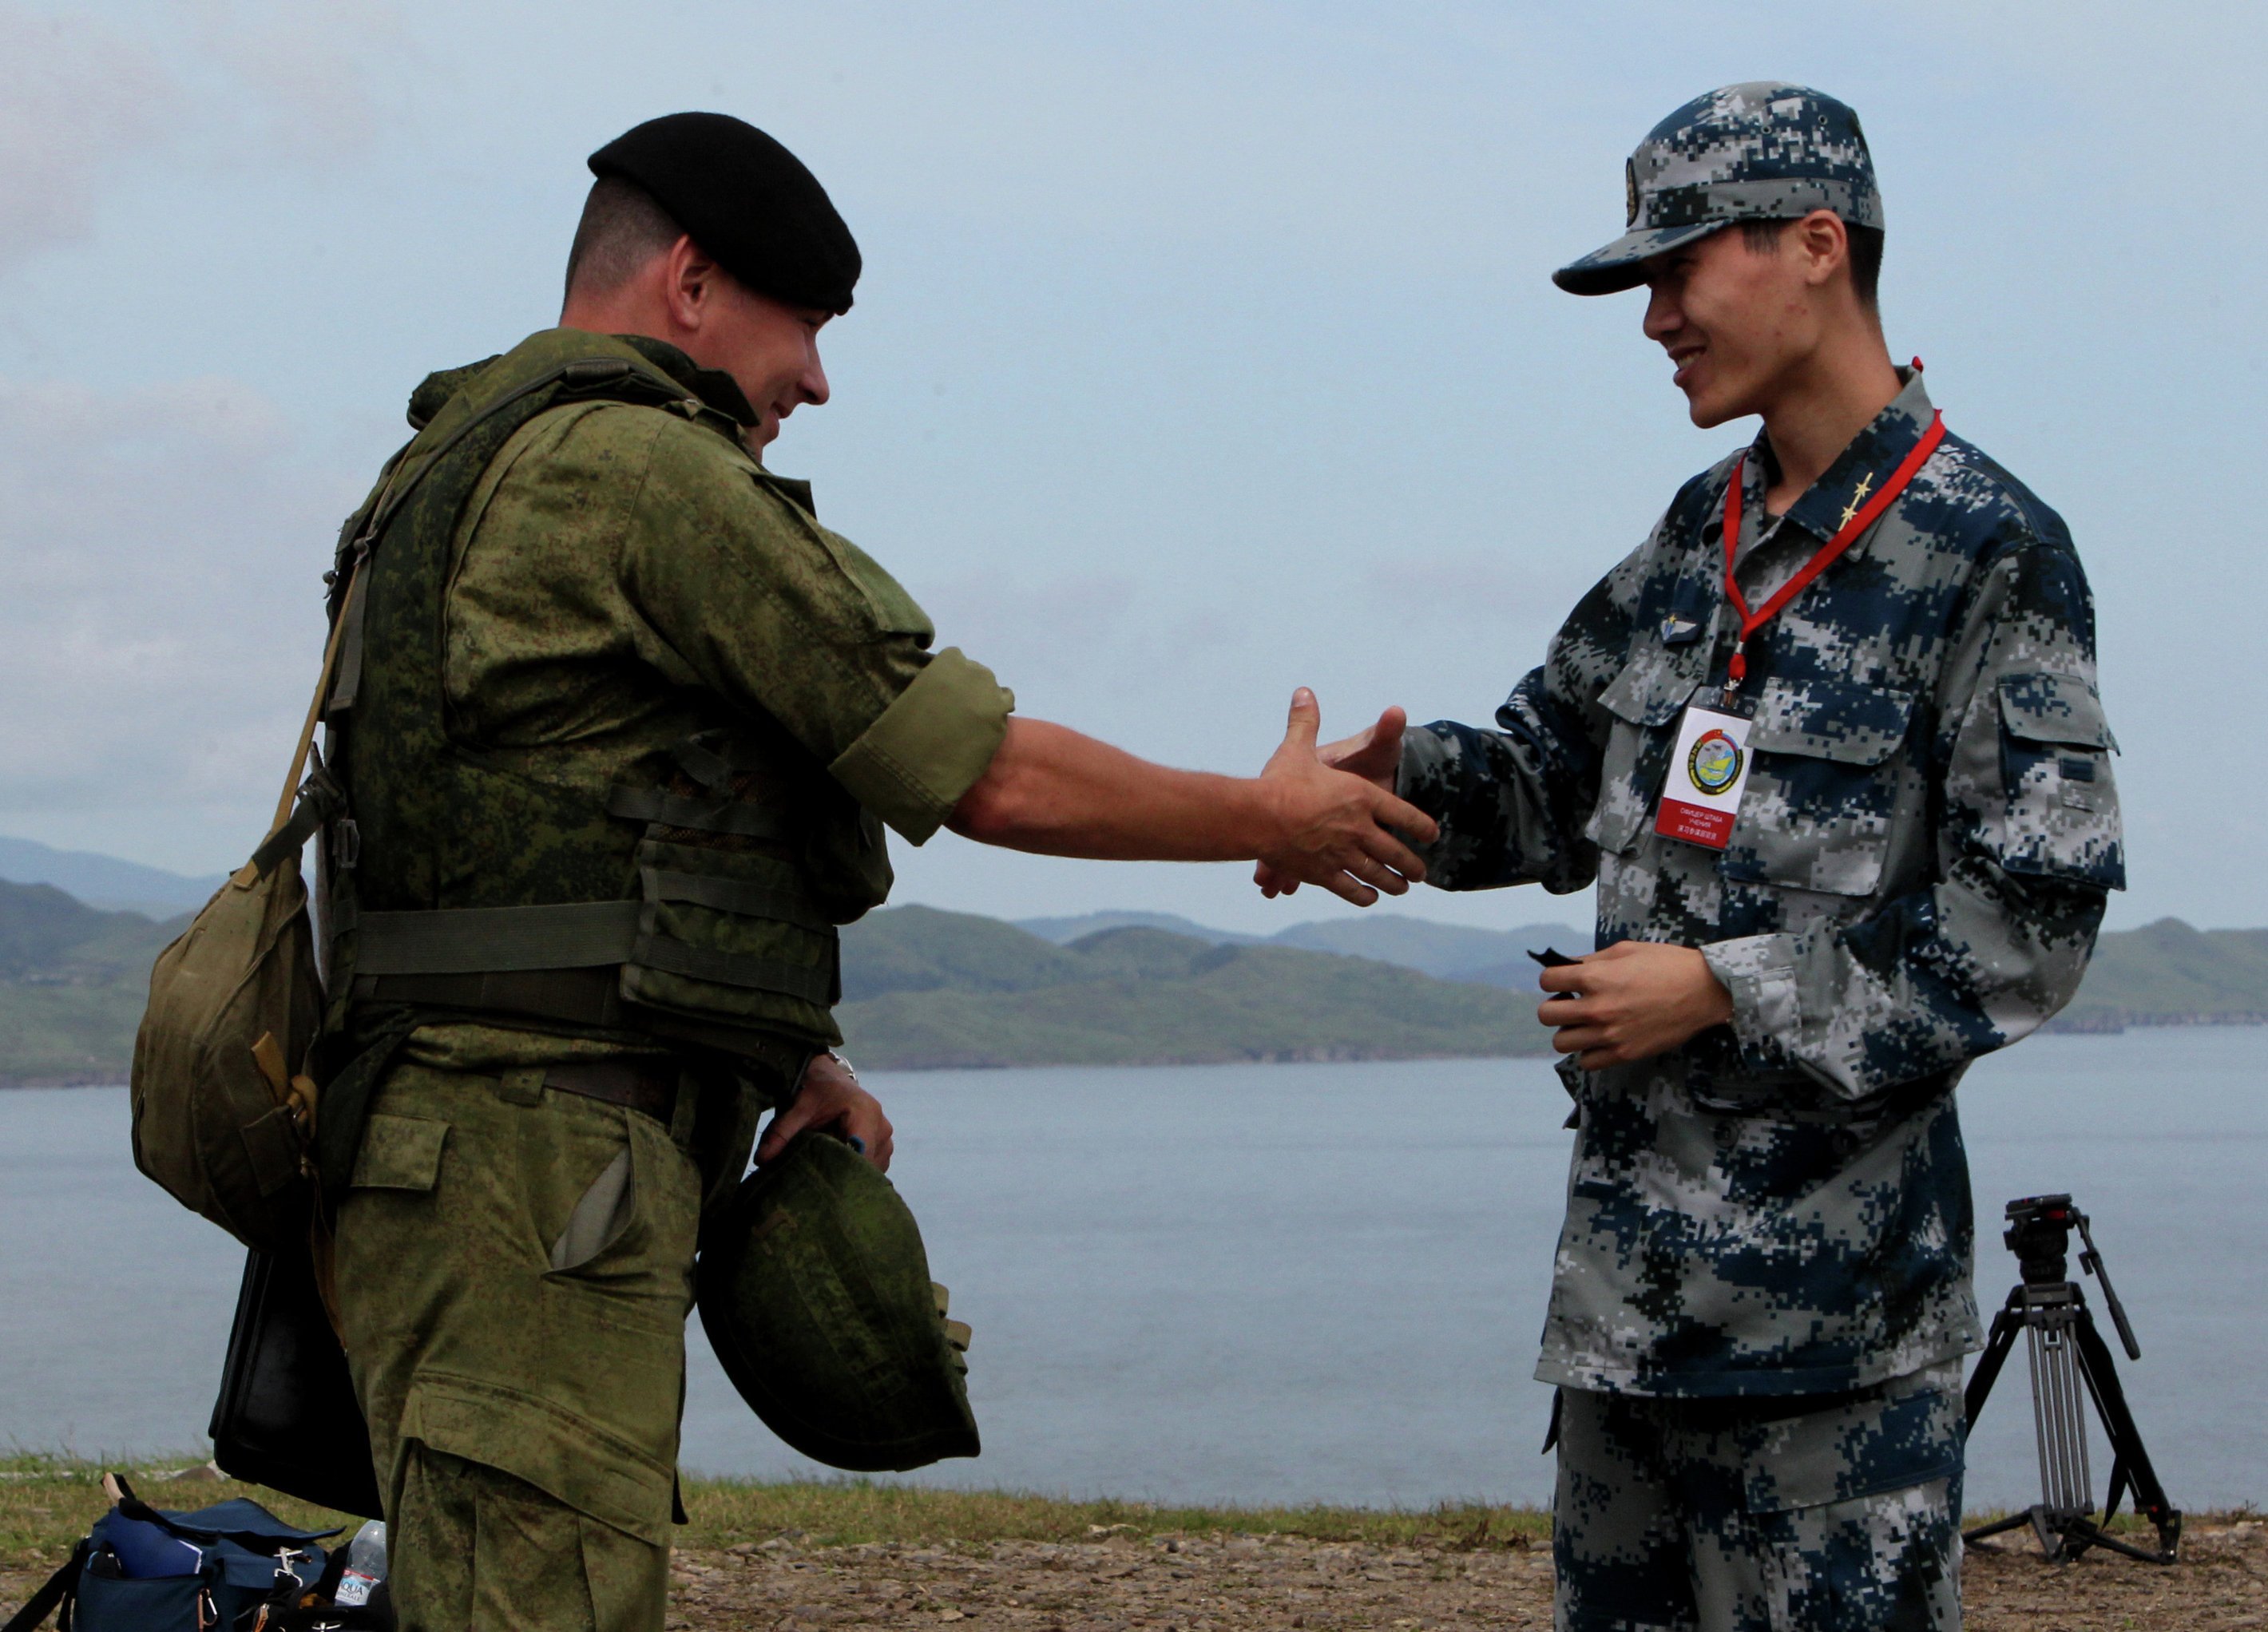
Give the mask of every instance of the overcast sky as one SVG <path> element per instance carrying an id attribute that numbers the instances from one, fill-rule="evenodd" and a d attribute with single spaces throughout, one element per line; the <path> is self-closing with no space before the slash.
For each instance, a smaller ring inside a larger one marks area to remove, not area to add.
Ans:
<path id="1" fill-rule="evenodd" d="M 1549 269 L 1620 231 L 1624 156 L 1661 114 L 1715 84 L 1771 76 L 1815 83 L 1861 111 L 1888 200 L 1885 320 L 1896 355 L 1921 354 L 1946 415 L 2069 519 L 2095 585 L 2133 882 L 2111 923 L 2268 923 L 2268 690 L 2258 676 L 2268 584 L 2261 557 L 2265 7 L 2057 4 L 0 4 L 0 832 L 201 873 L 235 865 L 258 839 L 318 658 L 320 579 L 337 524 L 402 432 L 401 403 L 424 372 L 497 352 L 551 321 L 590 151 L 639 119 L 688 107 L 734 112 L 786 141 L 826 182 L 866 254 L 857 308 L 825 336 L 835 401 L 796 415 L 770 463 L 815 481 L 821 516 L 879 556 L 1035 713 L 1179 764 L 1248 771 L 1271 750 L 1293 684 L 1318 688 L 1330 733 L 1398 701 L 1418 718 L 1485 719 L 1582 590 L 1641 537 L 1681 481 L 1754 430 L 1693 430 L 1632 296 L 1580 302 L 1550 288 Z M 946 836 L 901 856 L 900 899 L 1011 915 L 1144 906 L 1263 930 L 1328 906 L 1260 902 L 1241 868 L 1116 867 L 1005 856 Z M 1403 910 L 1506 927 L 1588 910 L 1528 891 L 1459 897 L 1420 890 Z"/>

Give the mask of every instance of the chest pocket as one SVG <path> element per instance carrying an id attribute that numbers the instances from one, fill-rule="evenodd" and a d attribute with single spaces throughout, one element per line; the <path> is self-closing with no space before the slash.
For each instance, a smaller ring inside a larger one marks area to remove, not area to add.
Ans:
<path id="1" fill-rule="evenodd" d="M 1912 692 L 1837 679 L 1771 680 L 1759 685 L 1749 743 L 1754 762 L 1734 837 L 1720 865 L 1725 878 L 1860 897 L 1874 893 L 1881 879 L 1900 790 L 1898 757 L 1908 734 L 1916 700 Z"/>
<path id="2" fill-rule="evenodd" d="M 1998 685 L 2001 769 L 2007 799 L 1994 846 L 2009 871 L 2069 878 L 2111 888 L 2124 888 L 2123 842 L 2110 755 L 2116 746 L 2094 686 L 2080 677 L 2043 673 L 2002 675 Z"/>
<path id="3" fill-rule="evenodd" d="M 1680 661 L 1680 651 L 1653 648 L 1639 651 L 1599 696 L 1599 706 L 1614 719 L 1602 762 L 1599 799 L 1586 829 L 1586 835 L 1605 853 L 1626 854 L 1649 823 L 1674 740 L 1675 722 L 1699 684 L 1697 668 Z"/>

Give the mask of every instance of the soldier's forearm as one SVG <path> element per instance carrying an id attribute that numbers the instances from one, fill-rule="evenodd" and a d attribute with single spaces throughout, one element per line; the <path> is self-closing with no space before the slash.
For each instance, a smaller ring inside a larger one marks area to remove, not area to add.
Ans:
<path id="1" fill-rule="evenodd" d="M 1279 801 L 1259 780 L 1173 769 L 1147 761 L 1064 726 L 1020 717 L 1010 719 L 1006 734 L 986 770 L 957 805 L 947 825 L 964 837 L 1023 851 L 1100 859 L 1207 861 L 1252 860 L 1277 842 L 1284 824 Z"/>

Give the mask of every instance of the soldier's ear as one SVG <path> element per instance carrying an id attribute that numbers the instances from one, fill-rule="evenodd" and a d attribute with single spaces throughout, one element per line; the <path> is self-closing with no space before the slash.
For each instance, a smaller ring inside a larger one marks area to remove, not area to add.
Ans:
<path id="1" fill-rule="evenodd" d="M 1783 247 L 1801 258 L 1806 284 L 1822 289 L 1849 266 L 1849 238 L 1844 223 L 1831 210 L 1815 210 L 1797 221 L 1783 236 Z"/>

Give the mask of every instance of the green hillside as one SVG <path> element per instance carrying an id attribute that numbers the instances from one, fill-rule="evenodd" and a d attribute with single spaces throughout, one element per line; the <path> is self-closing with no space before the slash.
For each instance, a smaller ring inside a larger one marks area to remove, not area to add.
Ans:
<path id="1" fill-rule="evenodd" d="M 2103 935 L 2077 998 L 2051 1025 L 2051 1030 L 2116 1032 L 2127 1026 L 2177 1024 L 2268 1023 L 2268 930 L 2198 930 L 2176 919 L 2166 918 L 2134 930 Z"/>
<path id="2" fill-rule="evenodd" d="M 158 952 L 181 930 L 183 919 L 158 924 L 136 913 L 97 911 L 51 886 L 0 883 L 0 1086 L 19 1084 L 117 1083 L 124 1080 L 146 992 L 147 974 Z"/>
<path id="3" fill-rule="evenodd" d="M 1074 937 L 1077 920 L 1034 921 L 1040 932 L 986 917 L 908 906 L 875 913 L 844 931 L 843 1024 L 849 1050 L 864 1064 L 892 1069 L 1537 1055 L 1547 1052 L 1547 1035 L 1534 1019 L 1534 968 L 1517 949 L 1551 941 L 1570 951 L 1588 943 L 1562 927 L 1483 932 L 1390 915 L 1292 926 L 1266 941 L 1159 926 L 1163 915 L 1096 915 L 1114 926 Z M 187 923 L 91 908 L 57 887 L 0 882 L 0 1084 L 123 1082 L 154 957 Z M 2080 996 L 2050 1029 L 2095 1033 L 2154 1025 L 2268 1023 L 2268 930 L 2201 931 L 2169 918 L 2139 930 L 2104 936 Z"/>
<path id="4" fill-rule="evenodd" d="M 873 914 L 844 935 L 844 1048 L 864 1064 L 900 1069 L 1039 1064 L 1117 1064 L 1498 1055 L 1545 1052 L 1548 1034 L 1533 1019 L 1534 1000 L 1521 995 L 1443 981 L 1388 963 L 1270 945 L 1220 945 L 1141 926 L 1103 930 L 1060 947 L 995 920 L 912 906 Z"/>

